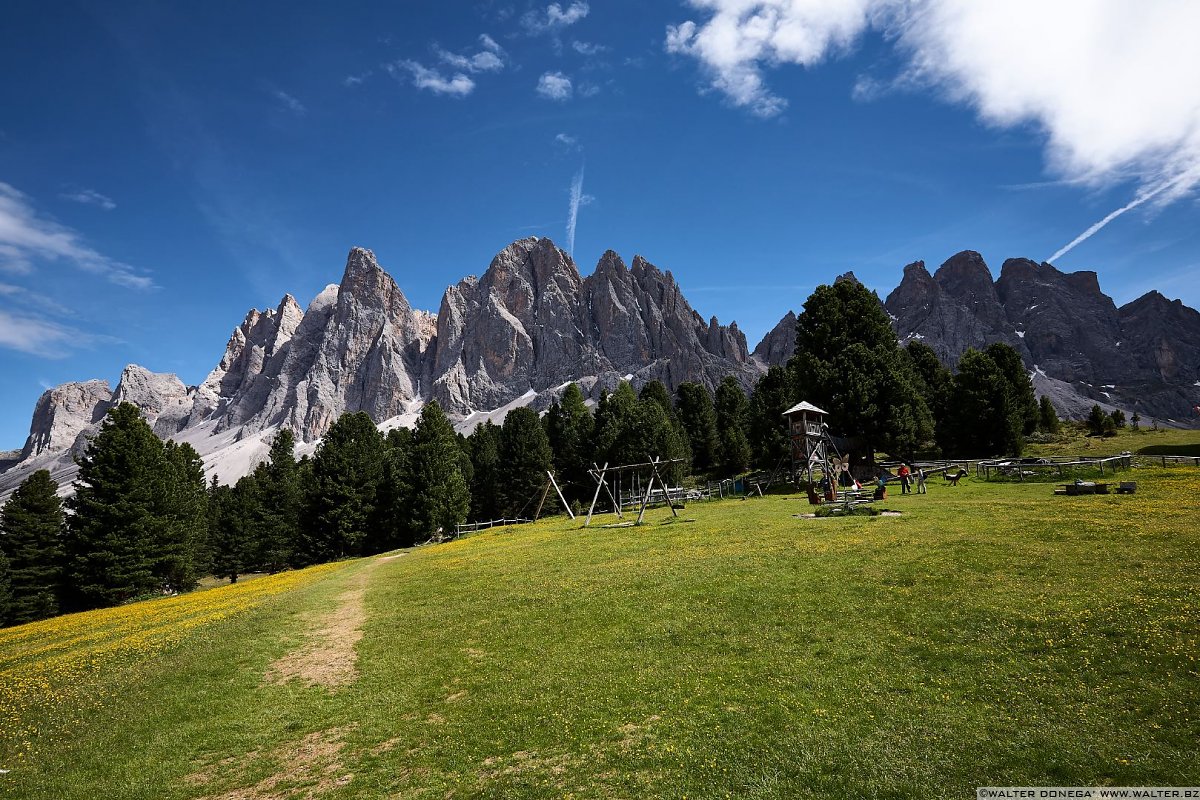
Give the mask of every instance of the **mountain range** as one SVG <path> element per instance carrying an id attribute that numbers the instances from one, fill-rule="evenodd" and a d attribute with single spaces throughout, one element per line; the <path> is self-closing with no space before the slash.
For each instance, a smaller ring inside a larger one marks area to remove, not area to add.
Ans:
<path id="1" fill-rule="evenodd" d="M 481 277 L 469 276 L 446 290 L 437 314 L 414 309 L 369 249 L 351 249 L 340 284 L 327 286 L 304 310 L 290 294 L 273 309 L 250 311 L 232 333 L 220 361 L 199 386 L 187 386 L 175 376 L 128 365 L 114 390 L 102 379 L 65 384 L 46 391 L 35 405 L 29 437 L 21 450 L 0 454 L 0 492 L 8 493 L 34 469 L 48 468 L 63 485 L 74 476 L 74 460 L 111 406 L 124 400 L 137 404 L 158 435 L 189 442 L 205 457 L 206 469 L 228 482 L 249 471 L 266 454 L 273 432 L 285 426 L 295 431 L 302 452 L 310 451 L 340 413 L 364 410 L 383 428 L 413 424 L 424 402 L 436 399 L 464 431 L 522 404 L 543 408 L 572 380 L 592 399 L 624 379 L 638 385 L 658 378 L 673 390 L 685 380 L 712 387 L 731 374 L 749 390 L 768 366 L 785 363 L 794 351 L 795 312 L 790 310 L 751 352 L 737 324 L 704 319 L 687 302 L 673 276 L 637 255 L 629 266 L 613 250 L 605 253 L 590 276 L 582 277 L 573 259 L 546 237 L 516 240 L 497 254 Z M 1153 291 L 1120 308 L 1101 291 L 1095 272 L 1062 273 L 1050 264 L 1021 259 L 1006 260 L 996 281 L 979 253 L 963 250 L 931 274 L 920 260 L 905 267 L 900 284 L 883 302 L 900 342 L 924 341 L 951 367 L 967 348 L 1003 341 L 1022 353 L 1038 393 L 1050 396 L 1063 416 L 1081 417 L 1096 403 L 1175 425 L 1200 424 L 1193 409 L 1200 401 L 1200 313 Z"/>

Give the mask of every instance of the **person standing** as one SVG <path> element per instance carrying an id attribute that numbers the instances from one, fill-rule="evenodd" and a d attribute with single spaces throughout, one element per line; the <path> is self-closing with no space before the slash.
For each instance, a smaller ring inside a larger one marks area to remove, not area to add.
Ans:
<path id="1" fill-rule="evenodd" d="M 900 478 L 902 495 L 910 493 L 910 471 L 907 464 L 901 463 L 898 473 L 898 477 Z"/>
<path id="2" fill-rule="evenodd" d="M 923 467 L 917 467 L 917 493 L 922 494 L 926 494 L 927 492 L 926 480 L 927 476 Z"/>

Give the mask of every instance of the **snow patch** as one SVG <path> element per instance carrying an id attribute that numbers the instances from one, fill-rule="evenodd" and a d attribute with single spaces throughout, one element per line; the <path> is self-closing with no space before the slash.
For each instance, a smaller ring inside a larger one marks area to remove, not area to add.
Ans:
<path id="1" fill-rule="evenodd" d="M 1026 332 L 1022 331 L 1015 331 L 1016 335 L 1020 338 L 1025 338 Z"/>

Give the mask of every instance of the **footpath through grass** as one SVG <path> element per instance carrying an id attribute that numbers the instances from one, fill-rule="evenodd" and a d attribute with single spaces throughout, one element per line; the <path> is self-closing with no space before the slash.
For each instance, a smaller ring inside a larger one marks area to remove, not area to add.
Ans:
<path id="1" fill-rule="evenodd" d="M 390 559 L 352 562 L 102 613 L 82 626 L 65 620 L 62 636 L 0 633 L 0 688 L 6 703 L 0 751 L 0 795 L 26 798 L 509 797 L 967 797 L 980 785 L 1200 785 L 1200 562 L 1200 469 L 1134 470 L 1140 488 L 1134 496 L 1054 497 L 1048 484 L 988 484 L 970 479 L 955 489 L 930 481 L 930 495 L 888 499 L 900 517 L 797 520 L 810 509 L 803 499 L 779 497 L 688 506 L 683 513 L 696 521 L 672 523 L 662 509 L 642 528 L 581 529 L 564 519 L 490 532 Z M 365 608 L 354 681 L 329 687 L 267 681 L 273 662 L 311 641 L 305 635 L 356 590 Z M 121 641 L 165 604 L 196 605 L 196 622 L 156 648 L 136 649 L 61 677 L 45 666 L 58 657 L 90 663 L 105 641 Z M 291 579 L 287 592 L 265 593 L 237 613 L 205 617 L 200 609 L 218 597 Z"/>

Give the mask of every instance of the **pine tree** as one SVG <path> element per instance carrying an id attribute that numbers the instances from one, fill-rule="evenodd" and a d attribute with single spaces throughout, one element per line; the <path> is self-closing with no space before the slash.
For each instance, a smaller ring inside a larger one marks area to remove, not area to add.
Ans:
<path id="1" fill-rule="evenodd" d="M 710 392 L 703 385 L 686 381 L 678 386 L 675 412 L 688 438 L 691 450 L 693 470 L 704 472 L 710 471 L 716 467 L 719 459 L 719 443 L 715 410 Z"/>
<path id="2" fill-rule="evenodd" d="M 302 530 L 302 559 L 308 563 L 315 563 L 377 551 L 377 523 L 379 515 L 378 492 L 384 473 L 385 455 L 383 438 L 367 413 L 361 412 L 344 413 L 327 431 L 312 460 L 312 482 L 306 502 L 307 511 Z"/>
<path id="3" fill-rule="evenodd" d="M 670 417 L 674 418 L 675 414 L 675 410 L 671 401 L 670 394 L 665 385 L 660 380 L 654 380 L 644 384 L 638 395 L 640 401 L 652 401 L 658 404 Z"/>
<path id="4" fill-rule="evenodd" d="M 933 420 L 934 430 L 934 439 L 942 447 L 946 440 L 945 423 L 949 410 L 950 397 L 953 386 L 953 373 L 943 365 L 933 349 L 919 340 L 912 340 L 900 351 L 908 364 L 913 386 L 924 400 Z"/>
<path id="5" fill-rule="evenodd" d="M 594 459 L 592 439 L 594 431 L 594 420 L 585 403 L 583 395 L 577 384 L 571 383 L 566 388 L 560 400 L 552 404 L 543 420 L 554 456 L 554 470 L 562 489 L 568 499 L 583 502 L 590 497 L 590 489 L 594 487 L 594 483 L 588 472 Z"/>
<path id="6" fill-rule="evenodd" d="M 460 468 L 460 452 L 453 428 L 436 400 L 424 405 L 414 432 L 412 453 L 409 463 L 409 482 L 412 487 L 411 515 L 417 536 L 422 538 L 439 533 L 446 535 L 458 524 L 464 521 L 470 506 L 469 488 Z"/>
<path id="7" fill-rule="evenodd" d="M 10 574 L 8 561 L 3 551 L 0 549 L 0 628 L 12 624 L 11 619 L 12 599 Z"/>
<path id="8" fill-rule="evenodd" d="M 787 420 L 782 413 L 794 404 L 794 391 L 787 370 L 779 366 L 772 366 L 756 383 L 749 400 L 749 423 L 752 458 L 763 468 L 773 468 L 790 454 L 790 441 Z"/>
<path id="9" fill-rule="evenodd" d="M 61 501 L 57 494 L 58 487 L 47 470 L 37 470 L 23 481 L 0 512 L 0 547 L 7 558 L 11 603 L 8 617 L 11 624 L 19 624 L 53 616 L 59 613 L 63 587 L 63 541 L 65 520 Z"/>
<path id="10" fill-rule="evenodd" d="M 197 576 L 197 558 L 207 533 L 207 491 L 201 458 L 190 444 L 167 441 L 162 444 L 166 470 L 156 510 L 162 521 L 158 529 L 159 537 L 152 545 L 150 559 L 152 572 L 159 586 L 166 591 L 185 591 L 195 587 Z"/>
<path id="11" fill-rule="evenodd" d="M 819 286 L 806 302 L 797 320 L 796 352 L 789 364 L 800 398 L 829 411 L 828 423 L 836 434 L 859 439 L 858 451 L 870 459 L 878 449 L 906 457 L 933 436 L 933 420 L 925 401 L 914 386 L 913 377 L 902 356 L 889 320 L 877 296 L 855 280 L 841 280 L 832 285 Z"/>
<path id="12" fill-rule="evenodd" d="M 378 499 L 382 549 L 410 546 L 416 542 L 411 517 L 412 489 L 408 482 L 409 474 L 409 464 L 413 443 L 413 432 L 406 428 L 395 428 L 389 431 L 385 439 L 386 455 L 382 481 L 379 488 Z"/>
<path id="13" fill-rule="evenodd" d="M 1055 434 L 1059 432 L 1060 428 L 1060 421 L 1056 410 L 1049 396 L 1043 395 L 1039 401 L 1038 424 L 1038 429 L 1044 433 L 1051 434 Z"/>
<path id="14" fill-rule="evenodd" d="M 1140 429 L 1140 425 L 1141 417 L 1139 413 L 1135 410 L 1132 416 L 1130 421 L 1132 430 L 1137 431 Z"/>
<path id="15" fill-rule="evenodd" d="M 252 473 L 242 478 L 232 487 L 219 485 L 215 478 L 209 490 L 209 531 L 207 551 L 210 560 L 209 565 L 213 575 L 226 578 L 235 584 L 241 576 L 250 570 L 258 545 L 254 525 L 260 510 L 257 481 Z"/>
<path id="16" fill-rule="evenodd" d="M 1106 425 L 1106 420 L 1112 421 L 1103 411 L 1099 404 L 1094 404 L 1086 421 L 1086 425 L 1090 434 L 1098 436 L 1104 434 Z"/>
<path id="17" fill-rule="evenodd" d="M 946 429 L 949 437 L 943 448 L 950 456 L 1011 455 L 1019 454 L 1022 448 L 1025 413 L 1022 402 L 1017 398 L 1008 376 L 990 355 L 969 348 L 960 359 L 958 373 L 955 377 Z"/>
<path id="18" fill-rule="evenodd" d="M 1036 431 L 1039 418 L 1039 404 L 1032 385 L 1031 379 L 1018 352 L 1009 345 L 997 342 L 987 346 L 984 351 L 995 363 L 1008 382 L 1010 389 L 1014 411 L 1020 418 L 1022 435 L 1028 435 Z"/>
<path id="19" fill-rule="evenodd" d="M 1110 416 L 1112 420 L 1114 428 L 1118 429 L 1126 427 L 1126 417 L 1123 411 L 1119 409 L 1114 409 Z"/>
<path id="20" fill-rule="evenodd" d="M 505 470 L 501 467 L 500 452 L 500 427 L 488 420 L 477 426 L 468 439 L 470 445 L 473 470 L 473 477 L 470 489 L 472 519 L 479 521 L 488 521 L 502 517 L 501 486 L 504 480 Z"/>
<path id="21" fill-rule="evenodd" d="M 691 453 L 686 434 L 681 425 L 668 414 L 659 399 L 652 397 L 639 401 L 630 438 L 639 443 L 644 454 L 638 461 L 658 458 L 667 463 L 659 469 L 661 478 L 673 484 L 678 484 L 684 476 L 690 472 Z"/>
<path id="22" fill-rule="evenodd" d="M 526 406 L 511 410 L 505 417 L 500 433 L 500 461 L 504 476 L 501 486 L 502 505 L 505 516 L 519 516 L 523 510 L 531 512 L 532 506 L 548 479 L 547 473 L 553 466 L 553 456 L 548 439 L 536 412 Z"/>
<path id="23" fill-rule="evenodd" d="M 606 462 L 613 466 L 644 462 L 647 456 L 645 445 L 638 440 L 636 430 L 639 401 L 631 386 L 623 380 L 611 395 L 602 395 L 596 414 L 594 439 L 597 462 Z"/>
<path id="24" fill-rule="evenodd" d="M 298 465 L 295 456 L 295 439 L 291 429 L 282 428 L 274 437 L 267 462 L 257 477 L 261 501 L 257 534 L 259 549 L 258 560 L 265 570 L 273 573 L 282 570 L 292 561 L 299 536 L 301 501 L 301 490 Z"/>
<path id="25" fill-rule="evenodd" d="M 101 428 L 80 459 L 74 495 L 66 502 L 71 513 L 65 543 L 65 574 L 69 589 L 68 605 L 75 610 L 115 605 L 159 588 L 155 574 L 155 548 L 166 536 L 160 503 L 172 468 L 167 462 L 161 442 L 131 403 L 122 403 L 110 409 Z"/>
<path id="26" fill-rule="evenodd" d="M 749 464 L 751 453 L 747 432 L 749 421 L 749 404 L 745 393 L 737 379 L 728 375 L 718 386 L 715 399 L 715 408 L 720 446 L 720 454 L 719 465 L 725 474 L 735 474 L 745 471 Z"/>

